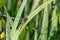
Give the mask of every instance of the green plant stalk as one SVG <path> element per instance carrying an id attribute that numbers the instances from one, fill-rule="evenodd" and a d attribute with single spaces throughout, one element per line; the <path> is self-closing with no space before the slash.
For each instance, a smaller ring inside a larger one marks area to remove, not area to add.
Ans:
<path id="1" fill-rule="evenodd" d="M 0 20 L 0 32 L 2 32 L 2 30 L 1 19 Z"/>
<path id="2" fill-rule="evenodd" d="M 59 12 L 60 8 L 59 8 L 59 10 L 58 10 L 58 19 L 59 21 L 58 21 L 60 25 L 60 11 Z M 60 6 L 59 6 L 60 7 Z"/>
<path id="3" fill-rule="evenodd" d="M 11 6 L 12 0 L 6 0 L 8 1 L 7 6 L 8 11 L 10 11 L 11 10 Z"/>
<path id="4" fill-rule="evenodd" d="M 55 12 L 55 8 L 53 13 L 52 16 L 52 27 L 50 31 L 50 35 L 49 40 L 50 40 L 52 36 L 53 36 L 55 31 L 57 31 L 57 16 L 58 15 L 54 14 Z"/>
<path id="5" fill-rule="evenodd" d="M 12 28 L 13 26 L 13 21 L 7 12 L 7 16 L 10 18 L 8 18 L 9 20 L 8 21 Z"/>
<path id="6" fill-rule="evenodd" d="M 41 0 L 34 0 L 33 3 L 32 7 L 31 12 L 33 11 L 38 7 L 39 3 Z"/>
<path id="7" fill-rule="evenodd" d="M 25 39 L 26 31 L 26 27 L 23 32 L 22 30 L 22 33 L 20 34 L 17 32 L 16 34 L 19 34 L 19 40 L 24 40 Z M 18 35 L 16 35 L 16 36 L 17 36 Z"/>
<path id="8" fill-rule="evenodd" d="M 13 26 L 11 32 L 11 40 L 17 40 L 18 37 L 14 38 L 13 37 L 13 36 L 15 33 L 17 27 L 20 19 L 21 17 L 22 12 L 27 1 L 28 0 L 23 0 L 23 1 L 20 7 L 16 17 L 14 21 Z"/>
<path id="9" fill-rule="evenodd" d="M 13 28 L 12 26 L 12 31 L 15 31 L 19 21 L 23 10 L 25 5 L 27 1 L 28 0 L 24 0 L 21 5 L 21 7 L 20 7 L 16 17 L 14 21 Z"/>
<path id="10" fill-rule="evenodd" d="M 22 17 L 21 17 L 23 21 L 21 21 L 21 25 L 18 27 L 22 27 L 23 22 L 24 24 L 25 19 L 27 16 L 29 12 L 29 7 L 28 9 L 29 5 L 28 7 L 28 1 L 27 1 L 25 6 L 24 9 L 23 14 L 22 12 Z M 20 34 L 19 36 L 19 40 L 24 40 L 26 37 L 25 38 L 26 34 L 26 27 L 23 32 L 22 30 L 21 36 Z"/>
<path id="11" fill-rule="evenodd" d="M 8 21 L 12 29 L 13 25 L 13 21 L 7 12 L 6 12 L 7 16 L 6 17 L 8 16 L 9 21 L 8 19 Z M 21 35 L 21 39 L 19 36 L 20 40 L 24 39 L 22 38 L 23 36 L 23 32 Z M 4 7 L 5 9 L 6 10 L 6 7 Z M 20 27 L 22 25 L 18 26 Z M 19 28 L 19 29 L 20 29 L 21 28 Z M 24 30 L 24 32 L 25 32 L 25 31 Z"/>
<path id="12" fill-rule="evenodd" d="M 14 17 L 16 16 L 17 12 L 17 7 L 18 9 L 17 5 L 19 0 L 12 0 L 11 12 L 11 16 Z"/>
<path id="13" fill-rule="evenodd" d="M 36 10 L 40 10 L 38 9 L 39 7 L 41 12 L 41 8 L 42 9 L 52 2 L 54 0 L 49 0 L 51 1 L 46 1 L 46 2 L 42 4 L 44 5 L 40 5 L 37 9 L 32 12 L 30 14 L 27 18 L 31 17 L 31 14 L 32 16 L 36 13 L 32 14 L 34 11 L 35 11 L 39 12 Z"/>
<path id="14" fill-rule="evenodd" d="M 48 6 L 48 10 L 50 11 L 48 11 L 51 16 L 52 9 L 52 5 L 50 3 Z"/>
<path id="15" fill-rule="evenodd" d="M 41 34 L 38 40 L 47 40 L 48 28 L 48 7 L 47 5 L 44 9 L 43 19 L 42 23 Z M 47 1 L 48 0 L 43 0 L 43 3 Z"/>
<path id="16" fill-rule="evenodd" d="M 18 32 L 17 32 L 18 34 L 15 35 L 14 33 L 15 29 L 17 26 L 13 26 L 12 30 L 13 29 L 12 32 L 11 32 L 12 34 L 11 34 L 12 36 L 11 36 L 11 40 L 14 40 L 15 39 L 16 40 L 18 38 L 19 35 L 22 31 L 23 28 L 24 28 L 32 18 L 36 15 L 36 14 L 26 21 L 22 27 L 23 27 L 21 30 L 18 30 Z M 49 4 L 49 3 L 53 1 L 48 1 L 48 3 L 47 2 L 43 4 L 42 6 L 39 7 L 39 8 L 37 8 L 37 10 L 34 11 L 32 14 L 34 13 L 36 13 L 35 11 L 38 11 L 37 13 Z M 42 6 L 44 6 L 43 8 Z M 40 9 L 41 7 L 42 9 Z M 17 20 L 15 22 L 17 22 Z M 47 4 L 47 5 L 44 4 Z M 16 36 L 16 39 L 15 39 Z M 21 31 L 19 32 L 19 31 Z M 25 2 L 25 1 L 24 1 Z M 45 5 L 45 6 L 44 5 Z M 39 10 L 39 11 L 38 10 Z M 19 17 L 18 17 L 19 18 Z M 16 23 L 15 23 L 16 24 Z M 13 34 L 13 35 L 12 34 Z M 14 37 L 14 38 L 13 38 Z"/>
<path id="17" fill-rule="evenodd" d="M 38 29 L 35 29 L 34 38 L 34 40 L 37 40 L 38 38 Z M 38 28 L 38 13 L 36 16 L 36 28 Z"/>
<path id="18" fill-rule="evenodd" d="M 54 6 L 54 9 L 52 13 L 52 24 L 51 25 L 53 26 L 51 27 L 50 34 L 49 34 L 49 40 L 51 40 L 52 39 L 52 40 L 57 40 L 57 19 L 58 18 L 56 13 L 56 5 Z M 53 1 L 54 4 L 56 3 L 56 0 Z M 51 37 L 53 37 L 53 39 Z M 54 37 L 53 36 L 54 36 Z"/>
<path id="19" fill-rule="evenodd" d="M 10 40 L 10 30 L 9 19 L 9 18 L 7 14 L 6 26 L 6 40 Z"/>
<path id="20" fill-rule="evenodd" d="M 27 32 L 26 36 L 26 40 L 29 40 L 29 33 Z"/>
<path id="21" fill-rule="evenodd" d="M 34 0 L 33 3 L 32 7 L 31 12 L 33 11 L 38 7 L 39 3 L 41 0 Z M 34 37 L 34 40 L 37 40 L 37 31 L 36 29 L 34 35 L 35 33 Z M 36 28 L 38 24 L 37 21 L 38 23 L 38 17 L 36 15 Z M 33 23 L 29 24 L 32 26 L 31 24 Z"/>
<path id="22" fill-rule="evenodd" d="M 29 28 L 27 26 L 26 36 L 26 40 L 30 40 L 29 36 L 30 32 L 29 34 Z"/>
<path id="23" fill-rule="evenodd" d="M 26 18 L 30 10 L 29 7 L 28 3 L 29 5 L 28 1 L 29 2 L 28 0 L 25 6 L 24 15 Z"/>
<path id="24" fill-rule="evenodd" d="M 10 16 L 7 11 L 7 9 L 4 5 L 5 13 L 8 14 L 4 16 L 7 17 L 8 15 L 9 19 L 10 20 L 8 20 L 10 25 L 11 25 L 12 28 L 13 24 L 13 20 L 11 20 L 15 18 L 10 17 Z"/>
<path id="25" fill-rule="evenodd" d="M 26 26 L 36 14 L 37 14 L 44 8 L 53 1 L 51 0 L 48 1 L 44 3 L 31 13 L 27 18 L 28 18 L 24 24 L 23 25 L 20 31 L 18 29 L 19 33 L 18 31 L 19 34 L 17 35 L 21 34 L 21 33 L 24 29 L 25 27 L 26 29 Z M 34 14 L 34 15 L 33 16 L 33 14 Z"/>
<path id="26" fill-rule="evenodd" d="M 39 2 L 42 0 L 33 0 L 32 8 L 31 9 L 30 13 L 34 11 L 39 5 Z M 30 27 L 29 25 L 30 29 L 31 34 L 33 31 L 33 27 L 35 20 L 34 19 L 36 18 L 32 19 L 29 23 Z M 36 36 L 32 39 L 36 39 L 34 38 L 37 36 L 33 35 Z M 35 33 L 36 33 L 35 31 L 34 35 Z M 33 21 L 34 21 L 34 22 L 33 23 Z"/>
<path id="27" fill-rule="evenodd" d="M 60 12 L 58 12 L 58 33 L 59 31 L 58 36 L 58 40 L 60 40 Z"/>

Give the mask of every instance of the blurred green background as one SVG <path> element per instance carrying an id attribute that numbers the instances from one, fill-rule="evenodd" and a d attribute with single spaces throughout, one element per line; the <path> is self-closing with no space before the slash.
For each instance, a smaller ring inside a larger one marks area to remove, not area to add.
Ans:
<path id="1" fill-rule="evenodd" d="M 0 0 L 0 40 L 60 40 L 60 0 L 52 0 L 54 1 L 50 0 Z"/>

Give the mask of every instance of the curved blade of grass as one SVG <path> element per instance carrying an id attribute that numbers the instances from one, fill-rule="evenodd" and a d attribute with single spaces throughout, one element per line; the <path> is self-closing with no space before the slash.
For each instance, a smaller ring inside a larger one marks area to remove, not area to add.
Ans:
<path id="1" fill-rule="evenodd" d="M 28 8 L 30 8 L 28 4 L 29 4 L 29 2 L 28 0 L 24 8 L 24 10 L 22 16 L 23 17 L 25 18 L 22 18 L 21 24 L 18 29 L 22 29 L 21 28 L 23 24 L 25 19 L 29 13 L 30 9 Z M 24 40 L 26 35 L 26 29 L 25 27 L 24 32 L 23 30 L 20 36 L 19 34 L 19 40 Z"/>
<path id="2" fill-rule="evenodd" d="M 34 14 L 37 14 L 37 13 L 33 13 L 33 12 L 36 12 L 36 11 L 38 12 L 37 10 L 41 10 L 49 4 L 54 0 L 46 1 L 45 3 L 43 3 L 44 4 L 38 7 L 37 9 L 30 13 L 29 16 L 27 17 L 28 18 L 34 15 Z M 33 13 L 33 14 L 32 14 Z"/>
<path id="3" fill-rule="evenodd" d="M 32 7 L 31 12 L 36 9 L 36 7 L 40 4 L 38 3 L 42 0 L 34 0 L 33 3 Z"/>
<path id="4" fill-rule="evenodd" d="M 22 12 L 27 1 L 28 0 L 23 0 L 23 1 L 19 9 L 16 17 L 14 21 L 13 26 L 11 32 L 11 40 L 16 40 L 18 38 L 13 38 L 14 34 L 15 34 L 16 28 L 18 24 L 21 17 Z"/>
<path id="5" fill-rule="evenodd" d="M 22 12 L 27 1 L 28 0 L 23 0 L 23 1 L 20 8 L 19 8 L 16 18 L 15 18 L 13 26 L 12 31 L 15 30 L 16 30 L 16 28 L 20 19 Z"/>
<path id="6" fill-rule="evenodd" d="M 20 33 L 21 34 L 25 27 L 35 15 L 38 14 L 38 12 L 40 12 L 45 7 L 52 2 L 52 0 L 48 1 L 40 6 L 34 11 L 29 15 L 29 17 L 23 25 L 22 27 L 21 30 L 18 29 L 17 32 L 18 33 L 16 37 L 18 37 Z M 45 5 L 46 4 L 46 5 Z M 32 14 L 32 15 L 31 15 Z M 33 14 L 34 14 L 34 15 Z M 33 15 L 33 16 L 32 15 Z"/>
<path id="7" fill-rule="evenodd" d="M 32 8 L 30 13 L 36 9 L 39 5 L 39 2 L 42 0 L 34 0 L 33 3 Z M 34 36 L 34 40 L 37 40 L 37 30 L 35 30 Z M 36 17 L 36 28 L 38 24 L 38 14 Z M 32 26 L 32 22 L 30 22 L 31 28 Z"/>
<path id="8" fill-rule="evenodd" d="M 32 18 L 36 16 L 36 14 L 37 14 L 44 8 L 53 1 L 51 0 L 48 1 L 44 3 L 35 10 L 32 12 L 31 13 L 27 18 L 28 18 L 24 24 L 23 25 L 21 29 L 22 30 L 18 30 L 21 32 L 17 32 L 20 34 L 17 35 L 21 34 L 21 33 L 26 26 L 31 20 Z"/>

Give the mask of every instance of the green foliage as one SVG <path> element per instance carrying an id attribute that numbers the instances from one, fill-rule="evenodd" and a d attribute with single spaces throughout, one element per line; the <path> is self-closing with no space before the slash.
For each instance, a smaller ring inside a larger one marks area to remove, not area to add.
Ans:
<path id="1" fill-rule="evenodd" d="M 5 2 L 5 0 L 0 0 L 0 8 L 2 8 L 4 6 Z"/>
<path id="2" fill-rule="evenodd" d="M 1 3 L 0 8 L 2 8 L 2 10 L 1 10 L 3 14 L 1 17 L 1 18 L 5 18 L 1 21 L 0 19 L 0 32 L 1 30 L 3 25 L 1 23 L 4 19 L 4 22 L 7 22 L 3 24 L 7 25 L 6 26 L 5 30 L 6 28 L 5 34 L 6 32 L 6 40 L 58 40 L 59 39 L 60 40 L 58 36 L 57 38 L 58 35 L 60 35 L 60 34 L 58 34 L 57 35 L 58 29 L 60 32 L 59 27 L 58 21 L 60 16 L 58 16 L 58 13 L 56 12 L 57 8 L 56 10 L 57 5 L 56 4 L 56 0 L 28 0 L 30 1 L 26 0 L 6 0 L 7 3 L 5 3 L 5 0 L 4 1 L 2 0 L 0 1 L 0 5 Z"/>

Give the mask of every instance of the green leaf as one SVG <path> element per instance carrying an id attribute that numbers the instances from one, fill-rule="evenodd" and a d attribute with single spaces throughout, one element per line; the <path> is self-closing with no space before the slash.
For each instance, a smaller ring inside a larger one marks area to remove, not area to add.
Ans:
<path id="1" fill-rule="evenodd" d="M 10 40 L 10 29 L 9 20 L 8 13 L 7 15 L 6 26 L 6 40 Z"/>
<path id="2" fill-rule="evenodd" d="M 30 22 L 32 18 L 36 16 L 39 12 L 49 4 L 53 1 L 51 0 L 48 1 L 39 6 L 37 9 L 30 13 L 30 15 L 26 18 L 28 18 L 24 24 L 23 25 L 19 33 L 20 35 L 21 33 L 24 29 L 25 27 L 26 29 L 26 25 Z"/>
<path id="3" fill-rule="evenodd" d="M 2 32 L 2 30 L 1 19 L 0 20 L 0 32 Z"/>
<path id="4" fill-rule="evenodd" d="M 26 4 L 27 0 L 23 0 L 23 1 L 19 9 L 15 19 L 13 25 L 11 32 L 11 40 L 17 40 L 19 35 L 18 33 L 18 35 L 14 32 L 16 32 L 16 29 L 18 25 L 20 19 L 24 8 Z M 14 37 L 16 38 L 13 38 Z"/>
<path id="5" fill-rule="evenodd" d="M 4 6 L 5 0 L 0 0 L 0 8 L 2 8 Z"/>

